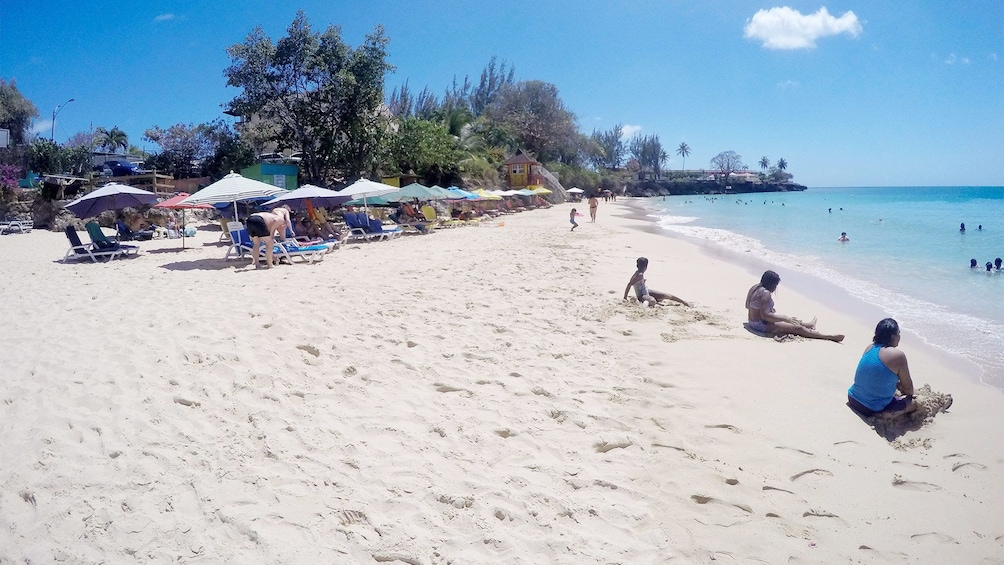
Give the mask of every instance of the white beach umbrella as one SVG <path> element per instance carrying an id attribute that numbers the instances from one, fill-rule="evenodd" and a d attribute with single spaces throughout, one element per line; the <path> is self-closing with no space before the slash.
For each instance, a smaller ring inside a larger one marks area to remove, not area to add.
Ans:
<path id="1" fill-rule="evenodd" d="M 237 173 L 232 172 L 220 180 L 198 191 L 181 202 L 182 205 L 227 203 L 270 197 L 287 192 L 283 189 L 260 181 L 247 178 Z"/>
<path id="2" fill-rule="evenodd" d="M 574 193 L 578 194 L 580 193 L 584 193 L 584 190 L 576 187 L 567 190 L 568 193 Z"/>
<path id="3" fill-rule="evenodd" d="M 360 179 L 336 192 L 341 196 L 346 196 L 352 199 L 363 198 L 364 206 L 368 212 L 368 206 L 366 202 L 367 198 L 375 197 L 399 191 L 398 187 L 376 182 L 366 179 Z"/>

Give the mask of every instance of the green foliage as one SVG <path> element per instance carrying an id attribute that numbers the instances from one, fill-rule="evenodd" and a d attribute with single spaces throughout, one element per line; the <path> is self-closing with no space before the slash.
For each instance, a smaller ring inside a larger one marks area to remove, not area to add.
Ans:
<path id="1" fill-rule="evenodd" d="M 432 121 L 411 117 L 401 121 L 398 131 L 390 137 L 388 145 L 390 149 L 390 157 L 389 168 L 402 173 L 412 172 L 430 182 L 438 182 L 445 177 L 455 178 L 459 172 L 459 165 L 462 155 L 456 148 L 457 140 L 449 133 L 444 125 Z"/>
<path id="2" fill-rule="evenodd" d="M 66 145 L 61 148 L 61 158 L 62 170 L 78 177 L 84 177 L 91 171 L 92 165 L 92 152 L 90 147 L 82 146 L 72 146 Z"/>
<path id="3" fill-rule="evenodd" d="M 591 136 L 591 140 L 598 151 L 591 153 L 591 161 L 596 168 L 617 169 L 622 167 L 627 150 L 623 140 L 623 124 L 617 124 L 608 130 L 594 130 Z"/>
<path id="4" fill-rule="evenodd" d="M 762 156 L 762 157 L 758 163 L 760 167 L 762 170 L 766 170 L 770 168 L 771 164 L 769 158 L 765 156 Z"/>
<path id="5" fill-rule="evenodd" d="M 28 169 L 42 173 L 57 174 L 63 172 L 62 152 L 60 146 L 56 143 L 47 139 L 37 138 L 29 145 L 29 153 Z"/>
<path id="6" fill-rule="evenodd" d="M 681 142 L 676 150 L 676 154 L 680 155 L 683 159 L 683 162 L 681 166 L 681 171 L 685 170 L 685 161 L 686 157 L 690 155 L 691 149 L 689 145 L 685 142 Z"/>
<path id="7" fill-rule="evenodd" d="M 287 35 L 274 44 L 259 27 L 252 31 L 243 42 L 227 48 L 232 63 L 225 71 L 228 85 L 242 89 L 241 93 L 228 104 L 229 113 L 249 117 L 256 116 L 273 127 L 264 134 L 267 141 L 277 144 L 279 149 L 292 148 L 303 152 L 302 173 L 307 182 L 324 183 L 340 176 L 354 177 L 373 171 L 387 125 L 387 117 L 380 114 L 385 74 L 394 68 L 386 62 L 388 41 L 381 26 L 377 27 L 356 50 L 343 41 L 338 27 L 328 27 L 322 34 L 315 33 L 301 10 L 287 29 Z"/>
<path id="8" fill-rule="evenodd" d="M 562 185 L 566 188 L 578 187 L 589 192 L 601 185 L 602 177 L 601 173 L 583 168 L 571 166 L 559 163 L 548 164 L 547 168 L 558 177 Z"/>
<path id="9" fill-rule="evenodd" d="M 636 134 L 631 140 L 629 144 L 631 154 L 639 163 L 643 171 L 652 171 L 657 179 L 660 177 L 662 166 L 668 159 L 668 155 L 662 146 L 658 135 L 644 135 Z"/>
<path id="10" fill-rule="evenodd" d="M 114 154 L 120 146 L 125 153 L 129 146 L 127 133 L 115 126 L 110 130 L 103 127 L 97 128 L 95 139 L 98 146 Z"/>
<path id="11" fill-rule="evenodd" d="M 528 81 L 505 86 L 497 92 L 495 98 L 486 109 L 485 114 L 490 120 L 502 125 L 512 132 L 519 146 L 533 153 L 539 161 L 544 162 L 558 160 L 566 147 L 575 145 L 579 138 L 575 115 L 566 110 L 555 85 L 540 81 Z"/>
<path id="12" fill-rule="evenodd" d="M 0 77 L 0 128 L 10 129 L 10 145 L 20 145 L 25 143 L 28 138 L 33 120 L 39 117 L 38 108 L 23 96 L 18 89 L 15 80 L 6 81 Z"/>
<path id="13" fill-rule="evenodd" d="M 788 165 L 787 161 L 784 158 L 780 158 L 777 163 L 777 168 L 782 171 L 786 170 L 786 169 Z"/>

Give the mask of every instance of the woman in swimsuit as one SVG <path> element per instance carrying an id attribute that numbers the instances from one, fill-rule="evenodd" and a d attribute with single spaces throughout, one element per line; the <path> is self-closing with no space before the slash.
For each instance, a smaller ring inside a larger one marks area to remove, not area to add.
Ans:
<path id="1" fill-rule="evenodd" d="M 624 291 L 623 300 L 627 299 L 629 290 L 633 287 L 635 291 L 638 301 L 647 305 L 653 306 L 663 300 L 671 300 L 686 306 L 691 306 L 691 304 L 673 295 L 646 288 L 647 287 L 644 274 L 648 266 L 648 259 L 644 257 L 639 257 L 636 262 L 636 271 L 629 281 Z"/>
<path id="2" fill-rule="evenodd" d="M 749 329 L 772 336 L 797 335 L 813 339 L 824 339 L 840 343 L 846 336 L 839 334 L 823 334 L 815 330 L 815 318 L 807 323 L 802 322 L 796 318 L 783 316 L 775 312 L 772 294 L 776 289 L 780 281 L 779 274 L 769 269 L 762 276 L 760 283 L 750 288 L 747 295 L 745 305 L 748 310 Z"/>

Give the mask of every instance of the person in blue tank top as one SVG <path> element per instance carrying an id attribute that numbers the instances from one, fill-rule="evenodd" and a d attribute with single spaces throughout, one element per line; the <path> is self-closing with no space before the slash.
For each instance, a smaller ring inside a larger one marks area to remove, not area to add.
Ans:
<path id="1" fill-rule="evenodd" d="M 872 342 L 863 353 L 856 370 L 853 384 L 848 390 L 848 405 L 854 410 L 867 417 L 879 414 L 890 417 L 894 417 L 914 411 L 918 407 L 913 401 L 914 389 L 907 361 L 906 355 L 897 348 L 901 338 L 900 330 L 897 322 L 890 317 L 878 322 Z"/>

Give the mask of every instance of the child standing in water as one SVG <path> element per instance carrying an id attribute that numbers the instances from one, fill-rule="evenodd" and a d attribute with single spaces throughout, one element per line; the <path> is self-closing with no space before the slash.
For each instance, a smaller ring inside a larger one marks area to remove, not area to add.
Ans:
<path id="1" fill-rule="evenodd" d="M 576 209 L 572 207 L 570 214 L 570 222 L 572 225 L 572 227 L 570 231 L 574 231 L 574 229 L 578 227 L 578 225 L 575 220 L 576 213 Z"/>

